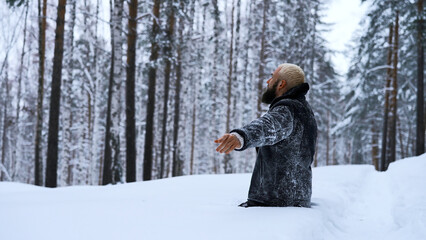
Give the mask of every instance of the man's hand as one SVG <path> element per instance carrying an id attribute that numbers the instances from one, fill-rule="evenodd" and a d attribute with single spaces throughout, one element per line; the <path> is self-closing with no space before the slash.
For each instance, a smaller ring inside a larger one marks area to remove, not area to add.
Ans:
<path id="1" fill-rule="evenodd" d="M 218 152 L 228 154 L 236 148 L 238 148 L 242 145 L 241 144 L 237 137 L 233 135 L 229 134 L 224 134 L 222 137 L 216 140 L 215 139 L 215 143 L 220 143 L 216 150 Z"/>

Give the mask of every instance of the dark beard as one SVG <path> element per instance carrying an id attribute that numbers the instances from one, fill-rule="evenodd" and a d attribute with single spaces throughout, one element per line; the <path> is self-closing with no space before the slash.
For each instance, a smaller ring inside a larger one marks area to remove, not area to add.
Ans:
<path id="1" fill-rule="evenodd" d="M 262 96 L 262 102 L 267 104 L 271 104 L 274 99 L 276 98 L 276 94 L 275 94 L 277 86 L 278 86 L 279 81 L 277 81 L 273 86 L 271 89 L 267 88 L 266 89 Z"/>

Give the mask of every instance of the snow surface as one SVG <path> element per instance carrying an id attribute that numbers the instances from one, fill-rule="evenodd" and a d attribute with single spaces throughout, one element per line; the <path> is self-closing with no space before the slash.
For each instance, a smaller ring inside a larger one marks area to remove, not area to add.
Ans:
<path id="1" fill-rule="evenodd" d="M 389 240 L 396 239 L 413 240 L 426 238 L 426 155 L 404 159 L 391 164 L 387 172 L 376 172 L 372 166 L 362 165 L 318 167 L 313 170 L 313 208 L 267 208 L 263 207 L 247 208 L 236 207 L 246 199 L 251 174 L 213 175 L 188 176 L 128 184 L 101 186 L 79 186 L 50 189 L 24 184 L 5 182 L 0 182 L 0 239 L 104 239 L 257 239 L 289 239 L 293 240 L 330 239 L 384 239 Z"/>

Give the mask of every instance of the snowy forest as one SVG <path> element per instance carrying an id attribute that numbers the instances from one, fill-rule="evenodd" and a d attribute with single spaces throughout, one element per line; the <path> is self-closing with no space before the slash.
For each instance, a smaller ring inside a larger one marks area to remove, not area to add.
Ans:
<path id="1" fill-rule="evenodd" d="M 385 171 L 390 163 L 398 159 L 423 154 L 425 149 L 424 76 L 424 0 L 363 0 L 370 6 L 360 24 L 360 30 L 352 38 L 353 47 L 347 56 L 350 60 L 350 68 L 344 75 L 338 74 L 332 61 L 334 53 L 324 38 L 331 26 L 323 21 L 327 0 L 50 0 L 0 0 L 0 127 L 0 181 L 11 181 L 50 187 L 78 185 L 101 185 L 157 179 L 197 174 L 249 173 L 253 170 L 256 154 L 254 149 L 223 155 L 217 153 L 214 139 L 261 116 L 269 107 L 260 101 L 268 78 L 278 65 L 285 62 L 297 64 L 304 69 L 306 82 L 311 86 L 306 98 L 312 107 L 318 126 L 318 135 L 313 167 L 346 164 L 371 164 L 379 171 Z"/>

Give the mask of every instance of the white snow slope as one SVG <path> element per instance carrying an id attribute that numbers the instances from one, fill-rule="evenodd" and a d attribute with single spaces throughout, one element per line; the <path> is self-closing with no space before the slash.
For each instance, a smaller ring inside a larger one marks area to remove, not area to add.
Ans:
<path id="1" fill-rule="evenodd" d="M 313 170 L 313 208 L 267 208 L 263 207 L 245 208 L 236 206 L 246 200 L 251 174 L 213 175 L 188 176 L 127 184 L 103 186 L 81 186 L 50 189 L 30 185 L 6 182 L 0 182 L 0 240 L 21 239 L 25 240 L 38 239 L 103 239 L 198 239 L 253 239 L 257 240 L 280 239 L 302 240 L 321 239 L 357 240 L 374 239 L 425 240 L 426 236 L 426 155 L 399 160 L 392 164 L 387 172 L 376 172 L 371 165 L 319 167 Z"/>

